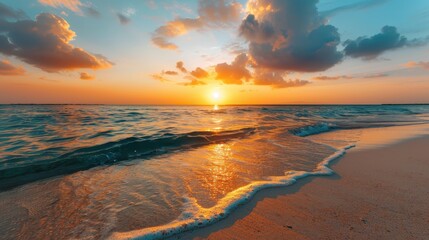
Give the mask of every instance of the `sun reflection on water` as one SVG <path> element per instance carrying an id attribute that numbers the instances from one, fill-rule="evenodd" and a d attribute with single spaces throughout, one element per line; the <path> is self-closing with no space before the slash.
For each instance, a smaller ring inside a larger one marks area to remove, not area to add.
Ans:
<path id="1" fill-rule="evenodd" d="M 215 144 L 209 147 L 212 154 L 210 157 L 210 164 L 208 170 L 209 173 L 207 174 L 203 184 L 205 188 L 209 191 L 210 198 L 214 199 L 218 199 L 219 197 L 224 195 L 230 190 L 233 178 L 235 177 L 234 171 L 231 167 L 232 149 L 230 144 L 221 143 L 223 144 Z"/>

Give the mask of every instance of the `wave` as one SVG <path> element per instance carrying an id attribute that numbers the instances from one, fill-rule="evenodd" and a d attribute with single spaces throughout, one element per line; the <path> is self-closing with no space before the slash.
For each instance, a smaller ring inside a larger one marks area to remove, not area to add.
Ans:
<path id="1" fill-rule="evenodd" d="M 156 155 L 164 154 L 179 150 L 192 148 L 209 144 L 223 142 L 253 134 L 257 130 L 254 128 L 244 128 L 236 130 L 230 130 L 217 132 L 209 131 L 198 131 L 182 134 L 165 134 L 155 139 L 131 137 L 114 142 L 110 142 L 100 145 L 82 148 L 62 155 L 54 158 L 21 166 L 12 166 L 8 168 L 0 169 L 0 189 L 7 189 L 33 181 L 45 178 L 59 175 L 72 173 L 77 171 L 84 170 L 97 166 L 114 164 L 121 161 L 152 157 Z M 11 162 L 15 161 L 12 158 Z"/>
<path id="2" fill-rule="evenodd" d="M 334 160 L 339 158 L 345 154 L 347 150 L 356 145 L 349 145 L 327 157 L 320 162 L 314 171 L 310 172 L 302 171 L 286 171 L 284 176 L 273 176 L 264 181 L 256 181 L 235 190 L 229 193 L 224 197 L 214 206 L 210 208 L 204 208 L 197 204 L 196 199 L 188 198 L 185 199 L 184 209 L 181 215 L 178 219 L 165 225 L 126 232 L 115 232 L 109 237 L 112 239 L 163 239 L 180 233 L 209 225 L 217 222 L 227 217 L 233 210 L 249 201 L 257 192 L 263 189 L 277 187 L 283 187 L 291 185 L 295 183 L 300 179 L 310 176 L 316 176 L 331 175 L 334 171 L 329 168 L 329 164 Z"/>
<path id="3" fill-rule="evenodd" d="M 337 129 L 338 127 L 333 124 L 321 122 L 323 123 L 318 123 L 314 125 L 310 125 L 290 130 L 291 133 L 297 136 L 304 137 L 308 136 L 322 133 L 331 131 Z"/>
<path id="4" fill-rule="evenodd" d="M 375 121 L 359 121 L 348 123 L 332 123 L 320 122 L 310 125 L 308 125 L 289 130 L 291 134 L 301 137 L 305 137 L 309 136 L 337 130 L 359 129 L 370 128 L 390 127 L 395 126 L 403 126 L 408 125 L 425 124 L 429 122 L 422 120 L 410 121 L 406 122 L 399 120 L 392 120 L 388 122 L 383 121 L 379 122 Z"/>

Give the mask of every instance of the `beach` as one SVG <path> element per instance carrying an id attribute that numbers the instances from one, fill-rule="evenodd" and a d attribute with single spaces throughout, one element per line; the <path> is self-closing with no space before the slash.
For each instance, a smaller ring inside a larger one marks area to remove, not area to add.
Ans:
<path id="1" fill-rule="evenodd" d="M 363 131 L 359 148 L 359 141 L 355 148 L 348 151 L 346 155 L 332 163 L 331 167 L 336 173 L 330 176 L 311 177 L 301 180 L 296 184 L 285 188 L 275 188 L 262 190 L 247 204 L 240 207 L 223 221 L 207 227 L 175 236 L 171 239 L 313 239 L 426 239 L 429 235 L 429 206 L 427 202 L 429 194 L 429 139 L 428 135 L 411 138 L 408 134 L 412 133 L 411 127 L 397 127 Z M 408 135 L 408 139 L 392 138 L 391 133 L 396 131 Z M 376 132 L 380 133 L 377 141 L 369 137 Z"/>
<path id="2" fill-rule="evenodd" d="M 176 239 L 208 238 L 221 239 L 281 239 L 286 238 L 309 239 L 380 238 L 421 239 L 428 235 L 425 228 L 429 211 L 425 203 L 428 193 L 427 151 L 429 130 L 428 106 L 230 106 L 217 109 L 202 107 L 91 106 L 4 106 L 3 125 L 9 137 L 0 146 L 4 155 L 0 169 L 0 230 L 2 239 L 162 239 L 169 237 Z"/>

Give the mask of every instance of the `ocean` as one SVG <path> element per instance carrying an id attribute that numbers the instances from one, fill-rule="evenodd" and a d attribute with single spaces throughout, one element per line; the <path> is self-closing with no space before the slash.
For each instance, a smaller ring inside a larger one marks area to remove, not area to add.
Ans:
<path id="1" fill-rule="evenodd" d="M 76 105 L 0 105 L 0 220 L 0 231 L 6 239 L 64 239 L 125 238 L 161 238 L 214 223 L 224 218 L 239 205 L 243 204 L 262 188 L 287 186 L 306 176 L 332 174 L 328 163 L 344 154 L 346 150 L 354 146 L 359 138 L 359 129 L 429 123 L 429 105 L 375 105 L 271 106 L 144 106 Z M 336 132 L 335 138 L 324 139 L 312 137 L 325 132 Z M 351 134 L 340 130 L 356 129 Z"/>

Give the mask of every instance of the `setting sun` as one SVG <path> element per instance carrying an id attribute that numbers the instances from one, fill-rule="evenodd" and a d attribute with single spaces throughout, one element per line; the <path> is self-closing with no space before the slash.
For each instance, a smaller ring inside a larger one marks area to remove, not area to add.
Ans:
<path id="1" fill-rule="evenodd" d="M 220 99 L 221 96 L 218 90 L 215 90 L 212 94 L 212 99 L 215 101 L 221 100 Z"/>
<path id="2" fill-rule="evenodd" d="M 429 183 L 429 27 L 429 0 L 362 0 L 0 0 L 0 220 L 0 239 L 194 239 L 198 238 L 235 239 L 429 239 L 429 207 L 427 200 Z"/>

